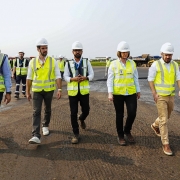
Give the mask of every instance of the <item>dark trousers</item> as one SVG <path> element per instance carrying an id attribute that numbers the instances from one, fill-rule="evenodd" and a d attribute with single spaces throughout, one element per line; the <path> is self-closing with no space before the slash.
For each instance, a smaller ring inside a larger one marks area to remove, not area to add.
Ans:
<path id="1" fill-rule="evenodd" d="M 5 92 L 0 92 L 0 104 L 1 106 L 1 102 L 3 98 L 3 93 Z"/>
<path id="2" fill-rule="evenodd" d="M 113 101 L 116 113 L 116 126 L 117 132 L 119 137 L 124 137 L 124 133 L 126 134 L 130 133 L 134 121 L 136 116 L 137 106 L 137 98 L 136 94 L 132 94 L 134 95 L 126 95 L 128 96 L 120 95 L 114 95 L 114 101 Z M 124 108 L 124 102 L 125 102 L 127 110 L 127 117 L 125 125 L 123 131 L 123 126 Z"/>
<path id="3" fill-rule="evenodd" d="M 40 132 L 41 116 L 42 102 L 44 101 L 45 108 L 44 111 L 44 118 L 42 122 L 42 126 L 44 127 L 48 127 L 50 122 L 51 114 L 51 104 L 53 96 L 54 91 L 44 92 L 46 91 L 43 91 L 39 92 L 34 92 L 33 95 L 33 125 L 32 136 L 35 136 L 39 138 L 41 137 Z"/>
<path id="4" fill-rule="evenodd" d="M 16 78 L 16 89 L 15 94 L 19 94 L 20 84 L 22 81 L 22 93 L 25 94 L 26 92 L 26 75 L 22 75 L 21 77 L 21 75 L 17 75 Z"/>
<path id="5" fill-rule="evenodd" d="M 71 123 L 73 131 L 73 133 L 77 135 L 78 133 L 79 135 L 79 128 L 77 116 L 78 112 L 78 102 L 80 101 L 81 110 L 82 112 L 79 118 L 79 120 L 84 121 L 89 114 L 90 109 L 89 102 L 89 94 L 85 95 L 81 95 L 79 92 L 76 96 L 69 96 L 69 100 L 71 115 Z"/>
<path id="6" fill-rule="evenodd" d="M 64 72 L 62 71 L 60 71 L 61 77 L 62 80 L 63 78 Z"/>

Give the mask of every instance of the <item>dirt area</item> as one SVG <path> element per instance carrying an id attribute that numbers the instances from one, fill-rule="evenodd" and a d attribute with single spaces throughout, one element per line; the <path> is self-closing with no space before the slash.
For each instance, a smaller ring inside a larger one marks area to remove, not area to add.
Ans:
<path id="1" fill-rule="evenodd" d="M 141 101 L 138 102 L 138 108 L 137 117 L 134 124 L 132 132 L 136 140 L 136 144 L 123 147 L 118 145 L 117 140 L 117 136 L 115 128 L 115 111 L 112 103 L 107 100 L 107 93 L 93 92 L 90 95 L 90 101 L 91 109 L 90 114 L 86 120 L 87 130 L 80 130 L 81 140 L 79 144 L 73 145 L 69 142 L 72 135 L 72 131 L 70 123 L 70 114 L 68 98 L 67 94 L 63 94 L 62 99 L 60 100 L 53 99 L 52 115 L 50 127 L 51 134 L 46 137 L 42 137 L 42 145 L 30 145 L 27 141 L 31 138 L 32 106 L 24 97 L 17 102 L 13 100 L 11 108 L 0 112 L 0 168 L 0 180 L 7 180 L 69 180 L 73 179 L 80 180 L 104 180 L 135 179 L 162 180 L 171 179 L 176 180 L 180 179 L 180 136 L 179 113 L 174 111 L 168 125 L 169 127 L 169 134 L 171 146 L 175 154 L 174 156 L 170 157 L 163 154 L 160 138 L 156 136 L 149 126 L 157 116 L 157 111 L 155 106 Z"/>

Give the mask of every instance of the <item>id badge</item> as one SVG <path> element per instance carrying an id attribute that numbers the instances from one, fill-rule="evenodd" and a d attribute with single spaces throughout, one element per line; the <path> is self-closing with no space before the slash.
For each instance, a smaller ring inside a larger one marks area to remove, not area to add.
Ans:
<path id="1" fill-rule="evenodd" d="M 120 75 L 124 74 L 123 73 L 123 70 L 121 68 L 120 70 Z"/>

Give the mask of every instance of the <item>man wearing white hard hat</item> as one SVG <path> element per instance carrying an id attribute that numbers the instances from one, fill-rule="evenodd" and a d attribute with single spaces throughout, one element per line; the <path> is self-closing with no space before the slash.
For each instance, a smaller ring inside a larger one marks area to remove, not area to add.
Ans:
<path id="1" fill-rule="evenodd" d="M 151 126 L 151 127 L 157 136 L 161 137 L 161 139 L 163 147 L 163 152 L 167 155 L 173 155 L 173 153 L 170 147 L 169 143 L 168 132 L 167 123 L 172 111 L 173 111 L 174 104 L 175 88 L 175 84 L 177 81 L 179 89 L 180 87 L 180 74 L 178 65 L 174 60 L 173 62 L 172 57 L 174 52 L 174 48 L 172 44 L 170 43 L 166 43 L 162 45 L 161 50 L 160 48 L 162 58 L 159 60 L 154 62 L 150 68 L 149 69 L 148 79 L 152 94 L 157 107 L 158 113 L 158 117 L 155 121 Z M 180 97 L 180 93 L 179 91 L 179 95 Z"/>
<path id="2" fill-rule="evenodd" d="M 57 91 L 57 99 L 61 99 L 61 86 L 62 88 L 61 80 L 61 76 L 59 70 L 58 65 L 55 59 L 49 56 L 48 55 L 48 43 L 46 39 L 42 38 L 37 40 L 36 45 L 38 53 L 37 57 L 32 59 L 30 62 L 28 70 L 27 83 L 27 90 L 26 94 L 29 101 L 30 101 L 32 97 L 33 105 L 33 124 L 32 137 L 29 141 L 30 144 L 40 144 L 41 142 L 40 138 L 41 138 L 40 130 L 41 122 L 41 114 L 42 104 L 44 100 L 44 104 L 45 107 L 44 112 L 44 117 L 42 123 L 42 132 L 44 136 L 50 135 L 49 134 L 49 127 L 51 115 L 51 106 L 53 95 L 57 85 L 58 90 Z M 30 91 L 32 86 L 32 89 L 33 95 L 31 98 L 31 94 Z"/>
<path id="3" fill-rule="evenodd" d="M 63 78 L 65 65 L 65 61 L 62 59 L 65 58 L 61 55 L 59 55 L 58 66 L 61 74 L 62 80 Z"/>
<path id="4" fill-rule="evenodd" d="M 118 45 L 117 49 L 117 53 L 118 59 L 112 62 L 111 63 L 108 72 L 107 86 L 108 88 L 108 97 L 109 101 L 113 101 L 116 113 L 116 128 L 118 136 L 117 138 L 118 142 L 121 146 L 125 146 L 126 145 L 126 139 L 130 143 L 135 143 L 134 137 L 132 136 L 131 131 L 136 115 L 137 107 L 137 101 L 140 97 L 140 88 L 138 80 L 138 73 L 135 62 L 127 58 L 130 56 L 130 48 L 127 42 L 123 41 L 121 41 Z M 124 107 L 124 103 L 126 104 L 127 112 L 127 117 L 126 122 L 124 127 L 123 128 Z M 125 140 L 124 134 L 126 138 Z"/>
<path id="5" fill-rule="evenodd" d="M 72 52 L 74 56 L 73 60 L 68 61 L 65 66 L 64 78 L 67 83 L 67 88 L 68 92 L 69 100 L 71 115 L 71 123 L 74 135 L 72 138 L 71 143 L 73 144 L 77 144 L 79 140 L 79 129 L 78 120 L 79 118 L 81 124 L 80 124 L 82 129 L 86 128 L 85 120 L 89 113 L 90 108 L 89 105 L 89 81 L 93 80 L 94 74 L 92 67 L 90 63 L 87 59 L 82 59 L 83 48 L 82 44 L 78 41 L 77 41 L 72 44 Z M 80 104 L 82 112 L 81 114 L 77 119 L 78 109 L 78 103 L 80 100 Z"/>
<path id="6" fill-rule="evenodd" d="M 12 75 L 13 78 L 16 77 L 16 83 L 15 98 L 17 98 L 18 100 L 20 92 L 19 92 L 21 81 L 22 83 L 22 93 L 25 98 L 26 96 L 26 83 L 27 71 L 29 63 L 29 61 L 28 60 L 24 58 L 24 54 L 25 54 L 23 50 L 20 50 L 19 53 L 19 57 L 17 57 L 15 62 L 14 65 Z"/>

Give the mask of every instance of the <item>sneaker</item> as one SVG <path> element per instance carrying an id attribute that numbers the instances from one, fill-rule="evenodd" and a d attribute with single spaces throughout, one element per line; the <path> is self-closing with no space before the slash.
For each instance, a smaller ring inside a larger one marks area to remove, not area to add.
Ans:
<path id="1" fill-rule="evenodd" d="M 159 128 L 153 126 L 153 124 L 151 124 L 151 127 L 153 131 L 154 131 L 157 136 L 161 137 L 161 136 Z"/>
<path id="2" fill-rule="evenodd" d="M 43 127 L 42 130 L 44 136 L 45 136 L 49 135 L 49 131 L 48 127 Z"/>
<path id="3" fill-rule="evenodd" d="M 173 155 L 173 153 L 170 148 L 169 145 L 163 145 L 163 147 L 162 145 L 163 151 L 166 155 L 171 156 Z M 164 149 L 166 148 L 167 150 Z M 168 146 L 168 149 L 167 147 Z M 165 147 L 165 146 L 166 146 L 166 147 Z"/>
<path id="4" fill-rule="evenodd" d="M 117 139 L 118 143 L 122 146 L 126 146 L 126 142 L 124 138 L 122 137 L 117 137 Z"/>
<path id="5" fill-rule="evenodd" d="M 79 141 L 79 135 L 74 135 L 71 140 L 72 145 L 73 144 L 77 144 Z"/>
<path id="6" fill-rule="evenodd" d="M 41 142 L 39 138 L 34 136 L 35 137 L 33 137 L 29 140 L 29 144 L 40 144 Z"/>

